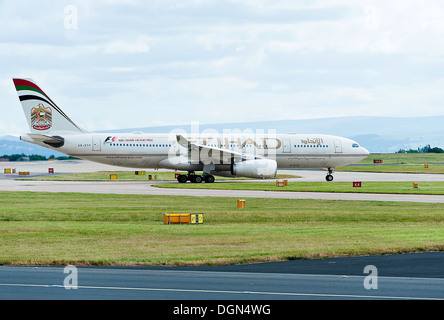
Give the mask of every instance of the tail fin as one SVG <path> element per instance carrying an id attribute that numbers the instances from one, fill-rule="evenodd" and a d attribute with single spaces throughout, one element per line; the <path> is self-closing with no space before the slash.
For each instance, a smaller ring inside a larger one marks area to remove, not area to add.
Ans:
<path id="1" fill-rule="evenodd" d="M 79 132 L 77 133 L 88 132 L 76 125 L 31 79 L 12 79 L 16 88 L 20 100 L 31 131 L 33 133 L 38 133 L 42 134 L 58 132 Z"/>

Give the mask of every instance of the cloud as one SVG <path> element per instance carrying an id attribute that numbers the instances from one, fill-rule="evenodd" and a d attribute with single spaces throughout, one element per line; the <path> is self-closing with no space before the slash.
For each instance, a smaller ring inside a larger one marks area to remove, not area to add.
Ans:
<path id="1" fill-rule="evenodd" d="M 65 4 L 44 0 L 37 2 L 17 1 L 0 1 L 0 35 L 2 39 L 0 46 L 0 93 L 3 103 L 11 112 L 11 124 L 0 126 L 0 134 L 21 127 L 23 132 L 27 129 L 17 97 L 10 82 L 12 76 L 32 77 L 77 122 L 87 121 L 88 128 L 146 126 L 157 123 L 212 122 L 324 117 L 332 115 L 442 115 L 444 97 L 441 93 L 444 46 L 444 4 L 439 1 L 427 0 L 427 5 L 411 0 L 404 1 L 402 6 L 393 1 L 375 0 L 363 3 L 355 0 L 299 1 L 231 0 L 140 1 L 131 0 L 71 1 L 78 10 L 78 28 L 70 31 L 64 28 Z M 123 106 L 126 110 L 118 119 L 114 116 Z M 88 115 L 89 119 L 79 118 L 79 114 Z"/>
<path id="2" fill-rule="evenodd" d="M 128 53 L 126 54 L 141 53 L 148 53 L 150 50 L 149 42 L 147 38 L 143 37 L 139 37 L 139 38 L 132 42 L 125 41 L 121 40 L 112 42 L 105 45 L 104 53 L 109 54 L 123 54 Z"/>
<path id="3" fill-rule="evenodd" d="M 264 49 L 263 48 L 246 60 L 245 67 L 248 68 L 253 69 L 258 67 L 263 64 L 267 56 L 265 53 Z"/>

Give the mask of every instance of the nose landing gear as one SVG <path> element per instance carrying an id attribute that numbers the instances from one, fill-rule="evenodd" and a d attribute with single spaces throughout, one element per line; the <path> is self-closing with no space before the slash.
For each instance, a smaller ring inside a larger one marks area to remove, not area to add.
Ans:
<path id="1" fill-rule="evenodd" d="M 326 181 L 330 182 L 333 181 L 333 175 L 332 175 L 334 168 L 328 168 L 328 173 L 326 177 Z"/>

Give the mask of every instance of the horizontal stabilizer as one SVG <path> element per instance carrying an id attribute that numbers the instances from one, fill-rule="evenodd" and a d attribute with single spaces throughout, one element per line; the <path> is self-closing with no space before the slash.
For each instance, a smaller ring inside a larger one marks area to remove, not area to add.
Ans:
<path id="1" fill-rule="evenodd" d="M 60 147 L 64 145 L 64 138 L 59 136 L 52 136 L 41 134 L 34 134 L 28 133 L 30 134 L 27 134 L 31 139 L 37 142 L 45 143 L 46 144 L 56 148 Z"/>

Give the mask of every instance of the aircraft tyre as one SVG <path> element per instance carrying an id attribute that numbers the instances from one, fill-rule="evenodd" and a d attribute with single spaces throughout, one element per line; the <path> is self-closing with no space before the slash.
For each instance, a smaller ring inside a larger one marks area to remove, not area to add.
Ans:
<path id="1" fill-rule="evenodd" d="M 202 176 L 198 175 L 195 175 L 193 179 L 192 181 L 191 179 L 191 182 L 196 183 L 201 183 L 203 179 L 202 180 Z"/>
<path id="2" fill-rule="evenodd" d="M 326 176 L 326 181 L 330 181 L 328 182 L 333 181 L 333 175 L 329 174 Z"/>
<path id="3" fill-rule="evenodd" d="M 215 181 L 215 179 L 213 175 L 206 175 L 205 178 L 205 183 L 214 183 Z"/>
<path id="4" fill-rule="evenodd" d="M 185 175 L 179 175 L 177 179 L 178 182 L 181 183 L 186 183 L 187 181 L 187 176 Z"/>

